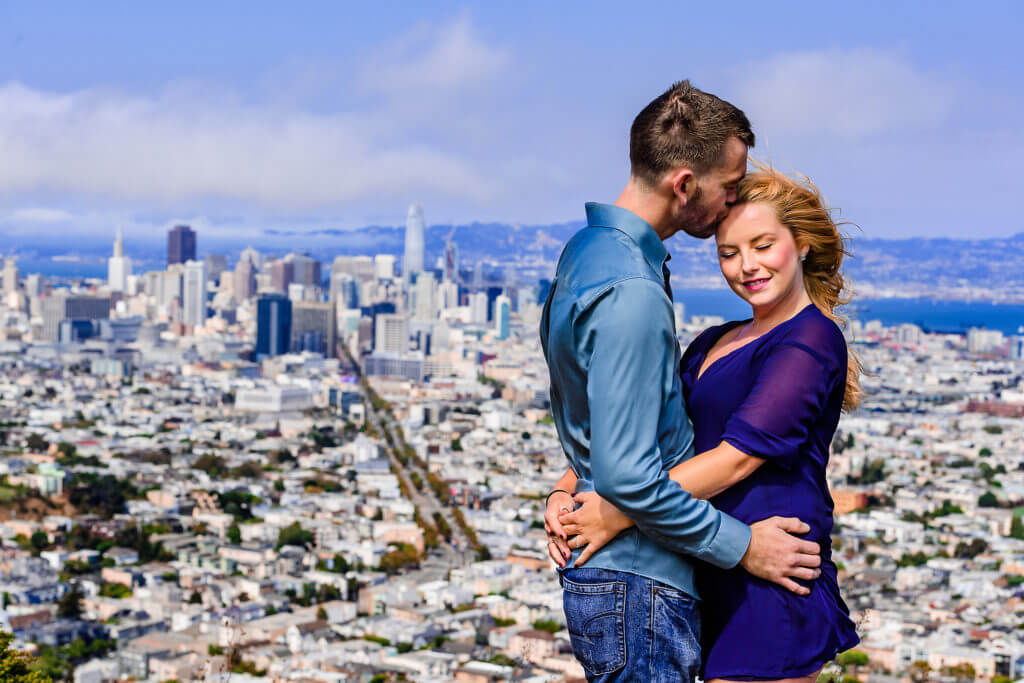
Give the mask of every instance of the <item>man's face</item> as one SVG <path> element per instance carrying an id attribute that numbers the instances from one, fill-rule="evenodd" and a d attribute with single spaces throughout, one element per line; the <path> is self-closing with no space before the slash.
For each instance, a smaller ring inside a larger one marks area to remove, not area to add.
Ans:
<path id="1" fill-rule="evenodd" d="M 728 213 L 730 206 L 737 200 L 737 186 L 745 175 L 747 160 L 747 148 L 738 138 L 732 137 L 727 141 L 722 163 L 696 178 L 696 186 L 691 196 L 682 208 L 680 218 L 682 230 L 693 237 L 704 239 L 713 235 Z"/>

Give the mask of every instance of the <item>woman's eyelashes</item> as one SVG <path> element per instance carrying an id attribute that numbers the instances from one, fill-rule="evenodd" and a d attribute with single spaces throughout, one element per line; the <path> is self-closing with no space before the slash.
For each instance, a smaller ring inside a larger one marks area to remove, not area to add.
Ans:
<path id="1" fill-rule="evenodd" d="M 719 254 L 719 258 L 724 260 L 730 258 L 734 256 L 739 252 L 735 251 L 720 251 Z M 754 249 L 760 251 L 764 251 L 770 248 L 774 243 L 767 243 L 754 247 Z"/>

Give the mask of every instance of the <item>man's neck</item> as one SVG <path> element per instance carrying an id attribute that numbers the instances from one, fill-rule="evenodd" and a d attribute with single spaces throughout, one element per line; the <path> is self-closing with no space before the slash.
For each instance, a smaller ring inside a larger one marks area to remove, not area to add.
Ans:
<path id="1" fill-rule="evenodd" d="M 671 226 L 671 222 L 668 218 L 668 204 L 654 192 L 638 186 L 636 180 L 631 178 L 614 204 L 616 206 L 631 211 L 650 224 L 657 234 L 663 241 L 674 234 L 677 230 Z"/>

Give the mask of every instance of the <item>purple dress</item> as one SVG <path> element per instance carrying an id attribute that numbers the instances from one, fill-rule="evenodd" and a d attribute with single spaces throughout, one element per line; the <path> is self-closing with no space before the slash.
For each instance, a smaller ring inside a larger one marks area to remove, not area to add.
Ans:
<path id="1" fill-rule="evenodd" d="M 799 596 L 775 584 L 750 575 L 740 567 L 725 571 L 700 563 L 697 576 L 702 602 L 705 679 L 763 680 L 806 676 L 860 641 L 837 585 L 837 569 L 831 558 L 830 535 L 833 525 L 833 503 L 827 486 L 825 472 L 830 447 L 841 413 L 847 368 L 847 348 L 840 328 L 811 304 L 797 314 L 760 337 L 716 360 L 697 378 L 709 350 L 726 332 L 748 321 L 736 321 L 707 329 L 687 348 L 681 363 L 683 392 L 694 427 L 696 453 L 707 451 L 726 441 L 743 452 L 767 460 L 751 476 L 711 499 L 715 507 L 748 524 L 773 516 L 799 517 L 812 528 L 805 537 L 822 545 L 822 574 L 816 581 L 800 582 L 811 588 L 810 596 Z"/>

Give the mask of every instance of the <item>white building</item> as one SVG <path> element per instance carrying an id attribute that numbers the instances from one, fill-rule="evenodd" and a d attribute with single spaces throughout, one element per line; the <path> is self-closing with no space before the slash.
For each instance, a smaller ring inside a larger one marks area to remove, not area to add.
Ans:
<path id="1" fill-rule="evenodd" d="M 409 278 L 412 274 L 422 272 L 424 267 L 424 233 L 425 225 L 423 207 L 419 203 L 410 205 L 407 217 L 405 236 L 403 271 L 404 277 Z"/>
<path id="2" fill-rule="evenodd" d="M 123 230 L 119 227 L 117 231 L 113 252 L 113 256 L 108 260 L 108 284 L 111 290 L 115 292 L 123 292 L 127 290 L 127 277 L 132 274 L 132 260 L 124 255 Z"/>
<path id="3" fill-rule="evenodd" d="M 395 256 L 387 254 L 377 254 L 374 259 L 374 271 L 377 279 L 393 279 L 396 260 Z"/>
<path id="4" fill-rule="evenodd" d="M 313 404 L 312 395 L 309 390 L 296 386 L 274 386 L 240 389 L 237 393 L 235 400 L 235 409 L 239 411 L 258 412 L 277 412 L 300 411 L 312 408 Z"/>
<path id="5" fill-rule="evenodd" d="M 374 350 L 378 352 L 402 354 L 408 350 L 409 329 L 408 324 L 408 318 L 402 314 L 378 314 L 376 318 L 376 333 Z"/>
<path id="6" fill-rule="evenodd" d="M 183 310 L 182 321 L 186 324 L 196 326 L 202 326 L 206 319 L 206 290 L 207 286 L 206 279 L 207 273 L 205 261 L 188 261 L 185 265 L 183 280 Z"/>

